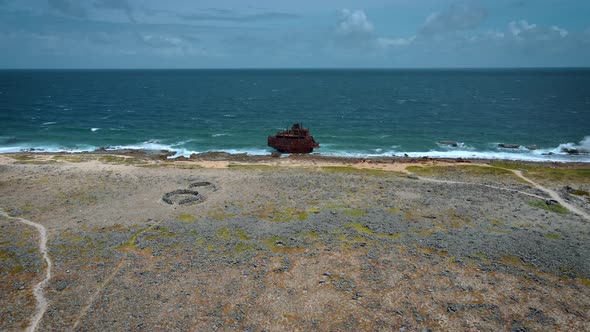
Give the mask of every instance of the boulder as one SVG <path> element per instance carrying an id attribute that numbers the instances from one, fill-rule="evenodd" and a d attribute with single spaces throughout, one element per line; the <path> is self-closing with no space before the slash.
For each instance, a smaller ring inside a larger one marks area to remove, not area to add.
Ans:
<path id="1" fill-rule="evenodd" d="M 525 147 L 529 150 L 536 150 L 540 148 L 536 145 L 529 145 L 531 146 L 527 146 Z"/>

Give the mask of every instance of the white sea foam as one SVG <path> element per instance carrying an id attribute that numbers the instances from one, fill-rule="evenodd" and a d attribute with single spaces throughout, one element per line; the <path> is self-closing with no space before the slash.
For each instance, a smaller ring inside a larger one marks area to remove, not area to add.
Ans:
<path id="1" fill-rule="evenodd" d="M 52 125 L 58 123 L 56 122 L 45 122 L 41 125 Z"/>
<path id="2" fill-rule="evenodd" d="M 98 147 L 86 145 L 80 146 L 73 148 L 65 147 L 61 147 L 53 145 L 38 145 L 34 146 L 26 145 L 24 146 L 16 146 L 0 147 L 0 153 L 6 153 L 29 152 L 43 152 L 56 153 L 60 152 L 75 153 L 95 151 Z"/>
<path id="3" fill-rule="evenodd" d="M 222 149 L 196 150 L 191 150 L 182 148 L 178 149 L 168 149 L 175 152 L 175 154 L 168 158 L 174 158 L 182 156 L 185 157 L 190 157 L 191 154 L 196 154 L 210 152 L 223 152 L 231 154 L 245 154 L 253 156 L 262 155 L 267 155 L 273 152 L 269 149 L 250 148 L 238 149 Z"/>
<path id="4" fill-rule="evenodd" d="M 212 137 L 218 137 L 225 136 L 229 136 L 229 134 L 225 133 L 220 133 L 216 134 L 213 134 Z"/>
<path id="5" fill-rule="evenodd" d="M 580 148 L 586 152 L 590 153 L 590 136 L 586 136 L 579 144 Z"/>
<path id="6" fill-rule="evenodd" d="M 94 132 L 95 132 L 101 129 L 102 128 L 91 128 L 91 131 Z"/>
<path id="7" fill-rule="evenodd" d="M 534 161 L 581 162 L 590 163 L 590 153 L 584 153 L 577 155 L 570 155 L 562 149 L 566 148 L 581 151 L 590 151 L 590 136 L 586 136 L 579 144 L 569 143 L 560 144 L 559 147 L 534 150 L 529 150 L 525 148 L 513 149 L 499 149 L 496 144 L 490 144 L 487 151 L 477 151 L 472 147 L 464 145 L 454 148 L 445 146 L 438 149 L 427 151 L 402 151 L 397 145 L 389 148 L 376 148 L 370 151 L 362 150 L 340 150 L 336 144 L 323 143 L 321 148 L 314 151 L 320 155 L 331 156 L 366 158 L 376 157 L 407 156 L 417 158 L 425 157 L 440 158 L 487 159 L 502 159 L 511 160 Z M 109 146 L 108 150 L 132 149 L 139 150 L 166 150 L 176 152 L 171 158 L 182 156 L 187 157 L 194 153 L 202 153 L 214 151 L 224 152 L 232 154 L 267 155 L 275 150 L 257 147 L 236 149 L 213 148 L 193 149 L 186 148 L 184 145 L 194 140 L 181 141 L 170 144 L 165 144 L 158 140 L 150 140 L 140 143 L 127 145 Z M 10 146 L 0 147 L 0 153 L 9 153 L 25 151 L 38 152 L 81 152 L 94 151 L 98 147 L 87 145 L 78 145 L 73 148 L 62 147 L 54 145 L 23 145 L 21 146 Z"/>
<path id="8" fill-rule="evenodd" d="M 465 144 L 464 142 L 456 142 L 452 141 L 457 144 L 455 146 L 448 144 L 443 144 L 439 142 L 436 142 L 436 143 L 440 148 L 447 149 L 463 149 L 471 151 L 471 150 L 475 150 L 474 148 L 466 145 Z"/>
<path id="9" fill-rule="evenodd" d="M 165 150 L 174 151 L 171 145 L 163 144 L 156 140 L 150 140 L 145 142 L 135 144 L 125 145 L 109 146 L 106 150 L 122 150 L 126 149 L 139 150 Z"/>

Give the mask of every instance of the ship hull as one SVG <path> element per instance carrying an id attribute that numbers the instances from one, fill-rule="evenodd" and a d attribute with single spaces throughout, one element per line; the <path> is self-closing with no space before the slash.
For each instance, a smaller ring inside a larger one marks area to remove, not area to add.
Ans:
<path id="1" fill-rule="evenodd" d="M 268 146 L 275 148 L 278 151 L 282 153 L 311 153 L 315 147 L 320 147 L 314 141 L 310 139 L 285 138 L 270 136 L 268 138 Z"/>

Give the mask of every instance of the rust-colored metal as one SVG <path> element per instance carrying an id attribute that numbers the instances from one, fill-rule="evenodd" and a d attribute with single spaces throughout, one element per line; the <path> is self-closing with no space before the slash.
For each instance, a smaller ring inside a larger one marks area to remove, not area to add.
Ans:
<path id="1" fill-rule="evenodd" d="M 309 133 L 309 129 L 303 127 L 299 124 L 293 124 L 292 129 L 279 132 L 274 136 L 268 136 L 268 145 L 283 153 L 311 153 L 314 148 L 319 148 L 319 145 Z"/>

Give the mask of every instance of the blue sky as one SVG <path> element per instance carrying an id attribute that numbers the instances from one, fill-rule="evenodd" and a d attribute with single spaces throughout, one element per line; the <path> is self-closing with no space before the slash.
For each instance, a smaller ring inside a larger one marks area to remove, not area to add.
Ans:
<path id="1" fill-rule="evenodd" d="M 322 68 L 345 67 L 363 68 L 532 67 L 590 67 L 590 1 L 586 0 L 387 0 L 313 0 L 284 1 L 278 0 L 196 0 L 0 0 L 0 68 Z"/>

